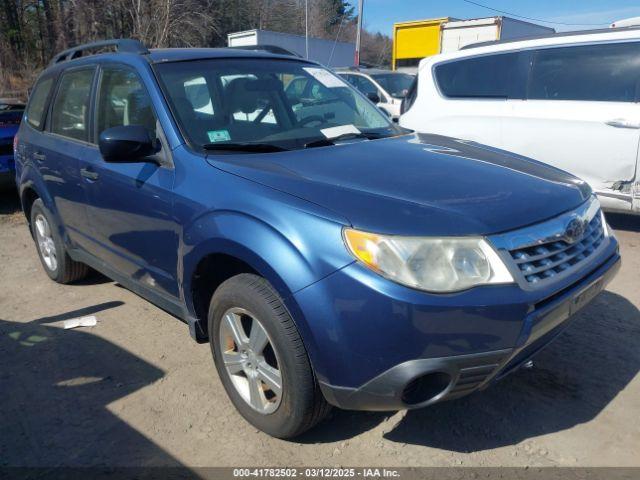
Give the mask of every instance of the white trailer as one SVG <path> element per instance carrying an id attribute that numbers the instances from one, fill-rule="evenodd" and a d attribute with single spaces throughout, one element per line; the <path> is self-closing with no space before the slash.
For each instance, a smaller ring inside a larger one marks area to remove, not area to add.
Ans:
<path id="1" fill-rule="evenodd" d="M 306 40 L 303 36 L 257 29 L 228 34 L 228 47 L 251 47 L 263 45 L 270 45 L 280 47 L 306 58 Z M 331 68 L 342 67 L 350 67 L 354 65 L 355 57 L 355 44 L 309 37 L 309 59 Z"/>
<path id="2" fill-rule="evenodd" d="M 550 34 L 556 31 L 552 28 L 546 27 L 532 23 L 502 16 L 445 22 L 441 26 L 441 53 L 456 51 L 468 45 L 490 41 L 522 38 Z"/>

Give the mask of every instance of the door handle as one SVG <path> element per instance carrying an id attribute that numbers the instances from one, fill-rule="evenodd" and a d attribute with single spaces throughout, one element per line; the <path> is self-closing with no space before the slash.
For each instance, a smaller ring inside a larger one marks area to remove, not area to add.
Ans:
<path id="1" fill-rule="evenodd" d="M 99 176 L 100 175 L 96 172 L 83 168 L 80 171 L 82 177 L 83 177 L 89 180 L 94 181 L 98 180 Z"/>
<path id="2" fill-rule="evenodd" d="M 35 160 L 39 163 L 41 163 L 45 161 L 47 156 L 40 152 L 36 152 L 32 154 L 34 159 Z"/>
<path id="3" fill-rule="evenodd" d="M 606 125 L 618 128 L 636 129 L 640 129 L 640 123 L 621 118 L 616 118 L 618 119 L 613 119 L 606 122 L 605 121 Z"/>

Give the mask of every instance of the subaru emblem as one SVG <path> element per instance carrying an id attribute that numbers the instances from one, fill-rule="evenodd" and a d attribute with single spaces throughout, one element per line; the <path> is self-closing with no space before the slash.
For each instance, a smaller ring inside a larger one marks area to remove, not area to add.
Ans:
<path id="1" fill-rule="evenodd" d="M 573 218 L 568 224 L 563 235 L 563 239 L 568 243 L 572 244 L 582 239 L 586 231 L 588 223 L 587 220 L 580 218 Z"/>

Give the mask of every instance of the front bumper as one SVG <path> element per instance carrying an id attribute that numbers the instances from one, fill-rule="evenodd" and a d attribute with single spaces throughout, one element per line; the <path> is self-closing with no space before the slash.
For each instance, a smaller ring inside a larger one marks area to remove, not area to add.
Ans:
<path id="1" fill-rule="evenodd" d="M 590 264 L 588 272 L 578 272 L 560 285 L 538 291 L 526 291 L 515 285 L 477 288 L 460 294 L 430 295 L 393 284 L 357 264 L 353 264 L 325 279 L 295 294 L 294 319 L 303 313 L 305 321 L 299 324 L 323 393 L 330 403 L 341 408 L 359 410 L 392 410 L 423 407 L 439 401 L 461 397 L 484 387 L 515 369 L 555 338 L 569 323 L 569 319 L 602 291 L 620 267 L 617 241 L 612 237 L 608 245 Z"/>

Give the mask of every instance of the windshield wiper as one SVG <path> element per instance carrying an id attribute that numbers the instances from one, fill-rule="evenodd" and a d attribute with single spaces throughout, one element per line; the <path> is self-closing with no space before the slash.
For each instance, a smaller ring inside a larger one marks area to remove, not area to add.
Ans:
<path id="1" fill-rule="evenodd" d="M 344 134 L 329 138 L 323 138 L 309 142 L 304 145 L 304 148 L 311 148 L 335 145 L 337 141 L 338 142 L 345 140 L 357 139 L 359 138 L 371 140 L 385 137 L 386 136 L 378 133 L 345 133 Z"/>
<path id="2" fill-rule="evenodd" d="M 260 153 L 267 153 L 288 151 L 289 149 L 272 144 L 264 143 L 209 143 L 202 145 L 202 148 L 209 151 L 222 151 L 237 152 Z"/>

